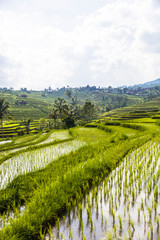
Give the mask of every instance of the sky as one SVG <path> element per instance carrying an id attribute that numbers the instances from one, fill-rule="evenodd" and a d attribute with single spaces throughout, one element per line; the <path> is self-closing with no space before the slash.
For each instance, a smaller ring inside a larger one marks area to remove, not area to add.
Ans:
<path id="1" fill-rule="evenodd" d="M 70 0 L 0 0 L 0 88 L 4 87 L 18 89 L 25 87 L 28 89 L 42 90 L 50 86 L 54 89 L 68 86 L 73 87 L 77 87 L 89 85 L 94 86 L 106 87 L 110 86 L 115 87 L 127 85 L 128 86 L 154 80 L 160 77 L 160 0 L 82 0 L 80 1 Z"/>

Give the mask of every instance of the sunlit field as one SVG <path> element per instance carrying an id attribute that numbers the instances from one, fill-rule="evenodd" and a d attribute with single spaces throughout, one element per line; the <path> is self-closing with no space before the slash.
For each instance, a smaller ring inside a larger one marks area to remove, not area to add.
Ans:
<path id="1" fill-rule="evenodd" d="M 92 124 L 85 128 L 75 128 L 68 130 L 59 130 L 36 136 L 28 136 L 28 143 L 24 137 L 17 138 L 13 144 L 0 149 L 7 155 L 1 158 L 2 162 L 0 166 L 0 210 L 2 215 L 1 222 L 0 239 L 49 239 L 86 239 L 90 240 L 95 239 L 99 240 L 102 239 L 158 239 L 159 235 L 159 180 L 160 176 L 159 157 L 159 127 L 155 123 L 147 125 L 140 123 L 130 123 L 109 125 L 105 122 Z M 39 142 L 38 138 L 42 138 Z"/>

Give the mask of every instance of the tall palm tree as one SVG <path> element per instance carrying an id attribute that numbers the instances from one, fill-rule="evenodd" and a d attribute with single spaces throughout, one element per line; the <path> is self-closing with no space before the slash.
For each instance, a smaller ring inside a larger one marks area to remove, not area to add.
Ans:
<path id="1" fill-rule="evenodd" d="M 6 99 L 0 99 L 0 118 L 2 130 L 2 140 L 3 138 L 3 119 L 5 115 L 10 115 L 9 110 L 8 112 L 9 107 L 10 107 L 8 102 L 6 101 L 4 100 Z"/>
<path id="2" fill-rule="evenodd" d="M 23 121 L 20 125 L 26 126 L 25 127 L 27 134 L 29 134 L 30 130 L 30 125 L 32 121 L 32 119 L 27 119 L 29 120 Z"/>
<path id="3" fill-rule="evenodd" d="M 65 100 L 64 99 L 59 97 L 59 98 L 55 100 L 53 108 L 54 108 L 54 111 L 56 111 L 58 115 L 58 116 L 62 121 L 62 119 L 68 112 L 68 106 Z"/>

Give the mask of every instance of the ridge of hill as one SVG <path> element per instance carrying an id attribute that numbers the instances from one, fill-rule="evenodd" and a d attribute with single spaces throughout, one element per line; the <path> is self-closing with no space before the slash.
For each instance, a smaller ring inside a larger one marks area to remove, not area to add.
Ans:
<path id="1" fill-rule="evenodd" d="M 143 88 L 151 88 L 156 86 L 160 86 L 160 78 L 157 79 L 152 81 L 150 81 L 142 84 L 138 84 L 136 85 L 130 86 L 130 88 L 135 88 L 133 89 L 138 88 L 140 88 L 138 87 Z"/>

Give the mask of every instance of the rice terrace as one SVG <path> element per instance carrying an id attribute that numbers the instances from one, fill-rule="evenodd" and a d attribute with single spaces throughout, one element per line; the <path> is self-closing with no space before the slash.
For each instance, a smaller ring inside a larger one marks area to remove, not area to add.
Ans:
<path id="1" fill-rule="evenodd" d="M 141 88 L 141 90 L 127 90 L 116 88 L 102 89 L 88 86 L 81 88 L 63 88 L 58 90 L 30 91 L 26 89 L 16 90 L 0 89 L 0 117 L 1 121 L 0 138 L 0 240 L 22 240 L 33 239 L 50 240 L 54 239 L 61 240 L 100 240 L 119 239 L 156 240 L 160 239 L 160 96 L 160 87 Z"/>

